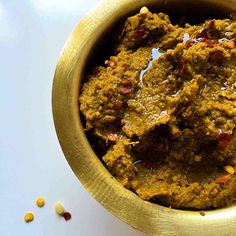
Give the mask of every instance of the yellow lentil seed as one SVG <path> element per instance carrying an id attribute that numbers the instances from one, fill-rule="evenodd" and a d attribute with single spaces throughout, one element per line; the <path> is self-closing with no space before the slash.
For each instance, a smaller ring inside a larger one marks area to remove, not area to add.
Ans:
<path id="1" fill-rule="evenodd" d="M 225 171 L 228 172 L 228 173 L 233 175 L 235 171 L 233 167 L 229 165 L 225 165 L 227 166 L 224 166 Z"/>
<path id="2" fill-rule="evenodd" d="M 147 14 L 149 12 L 148 8 L 144 6 L 144 7 L 141 8 L 140 11 L 141 14 Z"/>
<path id="3" fill-rule="evenodd" d="M 45 201 L 43 197 L 38 197 L 36 200 L 36 205 L 41 208 L 42 207 L 45 205 Z"/>
<path id="4" fill-rule="evenodd" d="M 34 220 L 34 217 L 33 212 L 29 212 L 31 211 L 27 212 L 26 212 L 24 216 L 24 219 L 26 223 L 28 223 Z"/>
<path id="5" fill-rule="evenodd" d="M 62 215 L 63 214 L 65 210 L 63 205 L 61 204 L 63 203 L 57 202 L 54 206 L 55 211 L 58 215 Z"/>

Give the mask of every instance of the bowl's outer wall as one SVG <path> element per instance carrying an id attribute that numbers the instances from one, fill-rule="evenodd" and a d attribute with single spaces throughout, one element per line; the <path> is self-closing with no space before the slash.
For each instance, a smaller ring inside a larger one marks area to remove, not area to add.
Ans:
<path id="1" fill-rule="evenodd" d="M 83 129 L 80 118 L 78 103 L 78 96 L 84 68 L 88 57 L 93 46 L 103 33 L 119 19 L 143 6 L 149 6 L 155 3 L 167 5 L 176 1 L 180 4 L 185 4 L 191 2 L 195 4 L 202 3 L 218 4 L 222 8 L 236 10 L 236 0 L 228 0 L 220 1 L 214 0 L 190 1 L 181 1 L 136 0 L 105 0 L 90 12 L 84 18 L 77 26 L 68 40 L 60 56 L 57 66 L 54 79 L 52 100 L 53 112 L 55 126 L 60 143 L 66 158 L 75 174 L 83 185 L 92 196 L 113 214 L 130 225 L 150 235 L 236 235 L 236 207 L 231 207 L 223 209 L 206 212 L 206 216 L 202 216 L 197 212 L 171 209 L 147 202 L 142 200 L 129 190 L 127 190 L 116 181 L 105 168 L 91 148 Z"/>

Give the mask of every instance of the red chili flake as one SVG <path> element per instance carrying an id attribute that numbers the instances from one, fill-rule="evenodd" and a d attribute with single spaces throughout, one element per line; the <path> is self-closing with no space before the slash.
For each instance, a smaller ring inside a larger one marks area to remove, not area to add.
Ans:
<path id="1" fill-rule="evenodd" d="M 209 27 L 211 28 L 215 28 L 215 20 L 210 20 Z"/>
<path id="2" fill-rule="evenodd" d="M 220 184 L 226 184 L 230 179 L 230 175 L 227 175 L 219 177 L 215 180 L 215 183 Z"/>
<path id="3" fill-rule="evenodd" d="M 203 28 L 205 29 L 200 30 L 200 32 L 198 36 L 198 38 L 208 38 L 207 32 L 207 28 Z"/>
<path id="4" fill-rule="evenodd" d="M 209 59 L 209 62 L 214 63 L 220 63 L 218 62 L 222 61 L 223 57 L 223 52 L 219 50 L 212 52 Z"/>
<path id="5" fill-rule="evenodd" d="M 146 13 L 140 13 L 140 18 L 141 16 L 143 20 L 144 19 L 148 16 L 147 15 Z"/>
<path id="6" fill-rule="evenodd" d="M 204 38 L 203 38 L 199 41 L 202 42 L 203 42 L 208 45 L 208 46 L 212 48 L 217 46 L 217 44 L 208 39 Z"/>
<path id="7" fill-rule="evenodd" d="M 94 67 L 92 70 L 93 75 L 94 74 L 98 74 L 101 70 L 100 67 Z"/>
<path id="8" fill-rule="evenodd" d="M 231 49 L 235 48 L 235 44 L 233 40 L 228 41 L 226 42 L 226 46 Z"/>
<path id="9" fill-rule="evenodd" d="M 139 30 L 134 31 L 134 35 L 137 36 L 144 36 L 146 33 L 146 31 L 141 29 Z"/>
<path id="10" fill-rule="evenodd" d="M 120 87 L 119 90 L 120 94 L 125 95 L 131 94 L 133 92 L 133 88 L 131 87 Z"/>
<path id="11" fill-rule="evenodd" d="M 111 133 L 107 135 L 108 140 L 112 142 L 116 142 L 118 139 L 118 135 L 116 134 Z"/>
<path id="12" fill-rule="evenodd" d="M 119 111 L 122 107 L 123 103 L 121 101 L 117 100 L 116 100 L 114 105 L 114 109 L 115 111 Z"/>
<path id="13" fill-rule="evenodd" d="M 222 132 L 221 134 L 220 132 L 218 143 L 219 147 L 223 148 L 227 148 L 225 147 L 230 143 L 232 139 L 232 135 Z"/>
<path id="14" fill-rule="evenodd" d="M 211 37 L 218 38 L 220 37 L 220 33 L 216 26 L 215 21 L 216 20 L 210 20 L 209 28 L 208 32 L 208 36 L 210 36 L 207 38 Z"/>
<path id="15" fill-rule="evenodd" d="M 65 221 L 67 221 L 71 219 L 72 218 L 71 213 L 67 212 L 64 212 L 62 216 L 64 217 Z"/>
<path id="16" fill-rule="evenodd" d="M 215 24 L 215 20 L 211 20 L 207 22 L 209 22 L 209 25 L 205 28 L 204 28 L 201 30 L 200 31 L 198 37 L 199 39 L 199 37 L 202 38 L 208 38 L 208 39 L 212 37 L 217 37 L 219 36 L 219 32 L 216 29 Z"/>
<path id="17" fill-rule="evenodd" d="M 194 42 L 192 41 L 190 41 L 186 43 L 185 48 L 187 48 L 187 49 L 194 45 Z"/>

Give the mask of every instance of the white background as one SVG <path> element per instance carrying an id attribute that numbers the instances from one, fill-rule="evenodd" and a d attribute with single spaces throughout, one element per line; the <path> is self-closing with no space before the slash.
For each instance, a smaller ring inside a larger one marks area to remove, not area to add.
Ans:
<path id="1" fill-rule="evenodd" d="M 71 236 L 77 235 L 84 236 L 139 236 L 144 235 L 117 219 L 99 205 L 83 188 L 71 170 L 65 159 L 58 143 L 54 128 L 51 107 L 51 95 L 53 75 L 59 54 L 67 38 L 83 15 L 96 4 L 99 0 L 0 0 L 0 236 L 7 236 L 21 235 L 26 236 L 62 236 L 66 235 Z M 57 200 L 62 201 L 66 209 L 72 213 L 72 220 L 67 222 L 57 216 L 54 212 L 53 205 Z M 35 220 L 29 224 L 24 223 L 23 216 L 27 210 L 32 210 L 35 215 Z M 40 209 L 35 206 L 35 198 L 40 195 L 44 195 L 46 202 L 45 208 Z"/>

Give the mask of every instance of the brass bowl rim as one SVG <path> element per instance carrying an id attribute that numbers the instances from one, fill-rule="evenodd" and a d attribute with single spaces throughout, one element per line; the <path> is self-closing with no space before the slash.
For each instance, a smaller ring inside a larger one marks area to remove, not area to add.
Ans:
<path id="1" fill-rule="evenodd" d="M 144 5 L 149 5 L 156 0 L 142 0 L 138 1 L 128 0 L 115 0 L 111 5 L 109 0 L 104 0 L 81 20 L 67 41 L 59 58 L 54 77 L 52 96 L 52 105 L 54 122 L 58 138 L 66 158 L 73 171 L 87 191 L 101 204 L 114 215 L 133 227 L 150 235 L 210 235 L 214 234 L 221 235 L 232 235 L 236 230 L 236 206 L 211 211 L 207 211 L 205 216 L 200 215 L 198 211 L 188 211 L 172 209 L 148 202 L 142 200 L 136 195 L 119 184 L 109 173 L 94 153 L 87 139 L 83 129 L 79 115 L 78 98 L 80 83 L 80 77 L 91 49 L 105 29 L 109 27 L 115 22 L 117 18 L 121 18 L 122 12 L 126 9 L 130 11 L 138 8 Z M 233 4 L 232 8 L 236 9 L 236 1 L 232 0 L 226 0 L 227 4 Z M 206 2 L 217 2 L 214 0 L 206 0 Z"/>

